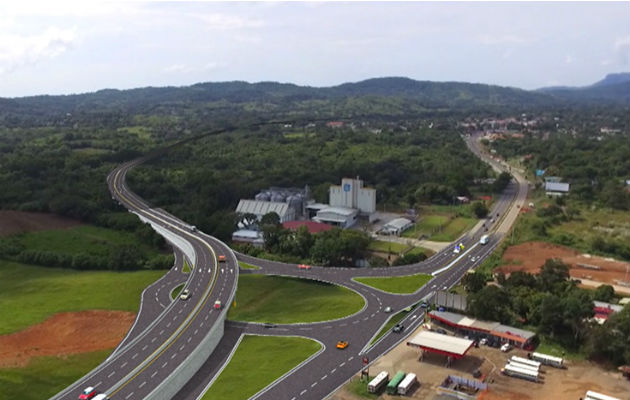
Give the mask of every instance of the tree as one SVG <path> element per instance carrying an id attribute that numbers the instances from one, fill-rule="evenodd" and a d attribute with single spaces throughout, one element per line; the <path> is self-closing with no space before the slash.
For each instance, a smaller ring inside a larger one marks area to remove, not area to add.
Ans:
<path id="1" fill-rule="evenodd" d="M 263 215 L 260 222 L 263 227 L 269 225 L 276 226 L 280 225 L 280 216 L 275 212 L 270 212 L 264 215 Z"/>
<path id="2" fill-rule="evenodd" d="M 538 276 L 538 285 L 541 289 L 541 290 L 550 292 L 557 288 L 558 285 L 565 282 L 569 279 L 569 267 L 559 259 L 547 259 Z"/>
<path id="3" fill-rule="evenodd" d="M 486 278 L 484 274 L 477 272 L 472 273 L 465 274 L 462 279 L 461 283 L 465 286 L 467 293 L 477 293 L 486 286 Z"/>
<path id="4" fill-rule="evenodd" d="M 501 172 L 493 184 L 492 187 L 493 192 L 497 193 L 501 193 L 507 186 L 512 178 L 510 174 L 507 172 Z"/>
<path id="5" fill-rule="evenodd" d="M 614 297 L 615 293 L 614 288 L 610 285 L 599 285 L 593 292 L 593 299 L 599 301 L 607 302 L 611 301 Z"/>
<path id="6" fill-rule="evenodd" d="M 468 296 L 467 307 L 469 313 L 475 317 L 480 319 L 498 321 L 505 323 L 510 323 L 511 321 L 509 310 L 510 304 L 510 299 L 507 293 L 500 287 L 493 285 L 489 285 L 484 287 L 479 291 Z"/>
<path id="7" fill-rule="evenodd" d="M 480 219 L 486 217 L 488 213 L 488 209 L 484 202 L 473 202 L 471 206 L 471 208 L 476 217 Z"/>

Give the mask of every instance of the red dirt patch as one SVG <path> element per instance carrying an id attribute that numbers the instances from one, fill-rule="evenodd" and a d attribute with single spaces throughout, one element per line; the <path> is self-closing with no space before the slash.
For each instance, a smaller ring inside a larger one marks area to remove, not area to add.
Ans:
<path id="1" fill-rule="evenodd" d="M 27 212 L 7 210 L 0 210 L 0 236 L 5 236 L 18 233 L 67 228 L 82 224 L 79 221 L 72 219 L 51 214 L 43 213 Z"/>
<path id="2" fill-rule="evenodd" d="M 496 269 L 506 274 L 516 271 L 525 271 L 531 273 L 538 273 L 547 259 L 558 258 L 571 267 L 570 276 L 579 279 L 588 279 L 611 284 L 615 284 L 626 279 L 626 270 L 630 263 L 617 261 L 596 256 L 585 255 L 575 250 L 561 246 L 543 242 L 529 242 L 509 247 L 504 253 L 503 258 L 508 264 Z M 584 267 L 584 265 L 591 266 L 591 268 Z"/>
<path id="3" fill-rule="evenodd" d="M 119 311 L 93 310 L 89 311 L 58 313 L 41 323 L 15 333 L 0 336 L 0 367 L 20 367 L 26 365 L 32 357 L 43 356 L 61 356 L 113 348 L 121 341 L 135 319 L 135 313 Z"/>

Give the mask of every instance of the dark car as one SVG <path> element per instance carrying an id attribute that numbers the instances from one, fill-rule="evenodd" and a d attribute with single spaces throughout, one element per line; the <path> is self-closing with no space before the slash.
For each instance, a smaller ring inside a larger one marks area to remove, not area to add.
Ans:
<path id="1" fill-rule="evenodd" d="M 446 335 L 447 333 L 447 331 L 443 330 L 445 329 L 440 328 L 436 330 L 436 332 L 442 334 Z"/>
<path id="2" fill-rule="evenodd" d="M 274 324 L 270 323 L 266 323 L 262 326 L 265 328 L 274 328 L 277 326 Z"/>
<path id="3" fill-rule="evenodd" d="M 398 333 L 403 331 L 404 329 L 404 325 L 400 323 L 397 323 L 392 329 L 393 332 Z"/>

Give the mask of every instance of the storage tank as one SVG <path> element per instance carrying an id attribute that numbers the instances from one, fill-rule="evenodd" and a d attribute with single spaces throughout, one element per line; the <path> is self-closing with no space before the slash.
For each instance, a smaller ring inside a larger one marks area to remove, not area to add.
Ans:
<path id="1" fill-rule="evenodd" d="M 287 197 L 286 201 L 289 207 L 295 210 L 296 214 L 298 215 L 302 215 L 303 207 L 303 200 L 301 196 L 297 195 L 292 195 L 288 197 Z"/>
<path id="2" fill-rule="evenodd" d="M 270 201 L 270 199 L 271 197 L 269 192 L 261 192 L 255 195 L 255 200 L 262 201 Z"/>

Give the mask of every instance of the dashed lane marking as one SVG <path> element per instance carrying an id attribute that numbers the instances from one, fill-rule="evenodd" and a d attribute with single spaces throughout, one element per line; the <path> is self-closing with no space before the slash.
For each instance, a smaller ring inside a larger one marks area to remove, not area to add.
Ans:
<path id="1" fill-rule="evenodd" d="M 165 368 L 168 362 L 164 362 L 161 367 L 161 368 Z"/>
<path id="2" fill-rule="evenodd" d="M 312 384 L 311 383 L 311 388 L 312 388 L 317 385 L 318 382 L 317 381 L 315 382 Z"/>
<path id="3" fill-rule="evenodd" d="M 132 392 L 128 394 L 125 398 L 125 399 L 129 399 L 132 395 L 133 397 L 134 392 Z"/>
<path id="4" fill-rule="evenodd" d="M 328 375 L 324 375 L 320 380 L 322 380 L 322 381 L 326 379 Z"/>
<path id="5" fill-rule="evenodd" d="M 132 360 L 136 358 L 138 355 L 138 353 L 136 353 L 132 356 Z"/>
<path id="6" fill-rule="evenodd" d="M 142 351 L 147 350 L 145 349 L 149 346 L 148 345 L 144 345 L 142 349 L 141 348 Z"/>
<path id="7" fill-rule="evenodd" d="M 139 386 L 139 388 L 142 388 L 146 383 L 146 381 L 142 382 Z"/>
<path id="8" fill-rule="evenodd" d="M 339 367 L 343 367 L 345 364 L 345 362 L 342 362 L 339 366 Z"/>
<path id="9" fill-rule="evenodd" d="M 115 372 L 113 372 L 111 373 L 106 377 L 111 378 L 115 373 Z"/>
<path id="10" fill-rule="evenodd" d="M 158 371 L 156 371 L 152 374 L 150 375 L 152 376 L 150 376 L 152 380 L 154 378 Z"/>
<path id="11" fill-rule="evenodd" d="M 128 363 L 129 362 L 124 362 L 120 367 L 121 369 L 125 367 Z"/>
<path id="12" fill-rule="evenodd" d="M 331 370 L 330 373 L 333 374 L 334 374 L 337 369 L 335 368 Z"/>
<path id="13" fill-rule="evenodd" d="M 305 389 L 301 391 L 300 394 L 301 395 L 305 394 L 307 391 L 307 389 Z"/>

